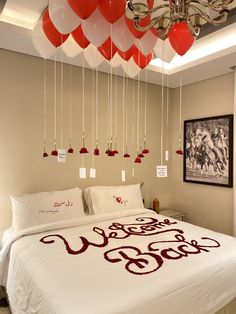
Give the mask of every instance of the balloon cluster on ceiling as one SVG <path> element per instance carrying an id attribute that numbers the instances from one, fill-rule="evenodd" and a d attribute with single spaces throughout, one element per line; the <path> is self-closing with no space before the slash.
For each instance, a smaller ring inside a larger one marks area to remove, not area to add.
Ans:
<path id="1" fill-rule="evenodd" d="M 38 52 L 46 59 L 51 57 L 54 53 L 56 48 L 61 46 L 69 57 L 73 57 L 83 50 L 86 59 L 91 67 L 96 67 L 105 60 L 109 61 L 113 67 L 123 66 L 124 71 L 131 77 L 135 76 L 150 63 L 154 54 L 165 62 L 171 62 L 176 52 L 182 56 L 193 44 L 194 38 L 189 31 L 185 22 L 177 23 L 173 25 L 173 29 L 170 33 L 169 37 L 164 42 L 158 38 L 158 33 L 154 28 L 146 31 L 140 31 L 135 28 L 133 21 L 127 18 L 125 14 L 126 6 L 126 0 L 50 0 L 48 8 L 44 12 L 42 18 L 38 23 L 33 31 L 33 41 Z M 140 25 L 144 26 L 148 24 L 151 17 L 147 16 L 145 19 L 141 20 Z M 153 7 L 154 0 L 139 0 L 139 2 L 145 1 L 149 8 Z"/>

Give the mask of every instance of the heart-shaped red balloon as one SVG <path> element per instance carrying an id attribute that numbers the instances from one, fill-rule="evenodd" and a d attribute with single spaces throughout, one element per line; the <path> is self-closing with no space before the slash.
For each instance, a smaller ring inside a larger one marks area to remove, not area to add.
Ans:
<path id="1" fill-rule="evenodd" d="M 83 19 L 87 19 L 95 10 L 99 2 L 99 0 L 68 0 L 68 2 L 72 9 L 79 17 Z"/>
<path id="2" fill-rule="evenodd" d="M 118 51 L 118 53 L 121 57 L 122 58 L 126 61 L 128 61 L 138 49 L 137 48 L 135 45 L 132 45 L 128 50 L 124 52 L 119 49 L 118 49 L 117 53 Z"/>
<path id="3" fill-rule="evenodd" d="M 126 2 L 125 0 L 100 0 L 99 5 L 99 9 L 102 14 L 106 20 L 112 24 L 116 22 L 119 18 L 124 15 L 125 12 Z"/>
<path id="4" fill-rule="evenodd" d="M 185 21 L 183 21 L 178 23 L 179 22 L 174 23 L 169 34 L 169 40 L 171 45 L 176 52 L 181 56 L 182 56 L 190 49 L 193 44 L 195 40 L 195 38 L 190 31 Z"/>
<path id="5" fill-rule="evenodd" d="M 138 51 L 134 53 L 133 58 L 133 59 L 138 66 L 142 69 L 144 69 L 150 62 L 152 60 L 153 54 L 152 52 L 147 55 L 146 56 L 141 53 L 141 52 L 137 50 Z"/>
<path id="6" fill-rule="evenodd" d="M 80 47 L 84 49 L 87 48 L 90 43 L 86 37 L 85 36 L 82 29 L 81 25 L 71 33 L 74 39 L 78 44 Z"/>
<path id="7" fill-rule="evenodd" d="M 102 54 L 105 59 L 110 61 L 113 57 L 115 54 L 117 50 L 117 48 L 114 44 L 111 39 L 111 37 L 109 37 L 98 49 L 98 51 Z"/>
<path id="8" fill-rule="evenodd" d="M 43 13 L 42 22 L 42 27 L 45 34 L 48 39 L 55 47 L 59 47 L 60 46 L 65 42 L 69 35 L 70 34 L 65 34 L 65 35 L 58 32 L 50 18 L 48 9 Z"/>

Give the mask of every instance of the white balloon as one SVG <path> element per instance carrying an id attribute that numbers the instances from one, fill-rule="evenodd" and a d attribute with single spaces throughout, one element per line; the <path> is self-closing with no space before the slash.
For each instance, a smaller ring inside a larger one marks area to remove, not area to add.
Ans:
<path id="1" fill-rule="evenodd" d="M 172 47 L 170 43 L 168 38 L 164 40 L 166 41 L 158 40 L 154 48 L 154 51 L 157 57 L 165 62 L 170 63 L 174 57 L 176 53 L 174 49 Z"/>
<path id="2" fill-rule="evenodd" d="M 100 65 L 104 60 L 104 59 L 100 53 L 99 53 L 97 49 L 94 45 L 90 44 L 84 51 L 84 56 L 86 60 L 90 67 L 94 68 Z"/>
<path id="3" fill-rule="evenodd" d="M 83 50 L 75 41 L 72 36 L 71 34 L 66 41 L 65 41 L 61 47 L 65 54 L 70 58 L 72 58 L 81 53 Z"/>
<path id="4" fill-rule="evenodd" d="M 99 47 L 108 39 L 110 35 L 111 29 L 110 23 L 103 17 L 98 8 L 97 8 L 91 16 L 87 19 L 82 21 L 82 29 L 85 36 L 95 47 Z"/>
<path id="5" fill-rule="evenodd" d="M 111 59 L 109 63 L 113 66 L 112 67 L 116 68 L 120 66 L 120 64 L 121 66 L 124 60 L 120 57 L 120 56 L 117 52 L 112 59 Z"/>
<path id="6" fill-rule="evenodd" d="M 131 58 L 128 62 L 124 62 L 122 63 L 122 67 L 124 71 L 129 77 L 133 78 L 138 75 L 138 74 L 141 70 L 136 63 L 135 63 L 133 59 Z"/>
<path id="7" fill-rule="evenodd" d="M 54 25 L 58 31 L 62 34 L 67 34 L 71 32 L 77 28 L 81 23 L 81 19 L 74 12 L 71 8 L 67 1 L 68 0 L 50 0 L 48 9 L 49 11 L 49 15 Z"/>
<path id="8" fill-rule="evenodd" d="M 157 42 L 157 38 L 149 29 L 149 31 L 145 33 L 143 37 L 139 39 L 136 39 L 135 44 L 138 49 L 143 55 L 147 55 L 152 51 L 155 46 Z"/>
<path id="9" fill-rule="evenodd" d="M 112 33 L 112 40 L 114 43 L 120 50 L 124 52 L 128 50 L 135 42 L 135 38 L 131 33 L 128 28 L 125 21 L 125 17 L 123 15 L 118 21 L 113 24 Z"/>
<path id="10" fill-rule="evenodd" d="M 44 59 L 48 59 L 55 53 L 56 49 L 47 38 L 43 30 L 42 25 L 42 20 L 39 20 L 34 28 L 32 32 L 32 40 L 35 47 L 40 56 L 44 58 Z"/>

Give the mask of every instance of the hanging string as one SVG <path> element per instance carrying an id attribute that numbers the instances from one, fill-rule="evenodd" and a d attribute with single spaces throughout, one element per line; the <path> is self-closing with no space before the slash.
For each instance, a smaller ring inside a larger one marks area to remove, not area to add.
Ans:
<path id="1" fill-rule="evenodd" d="M 95 133 L 96 143 L 96 150 L 95 154 L 98 155 L 99 155 L 98 144 L 98 53 L 97 51 L 96 57 L 97 61 L 96 72 L 96 98 L 95 102 L 96 112 L 96 119 L 95 117 L 96 121 Z"/>
<path id="2" fill-rule="evenodd" d="M 179 138 L 179 148 L 181 151 L 182 133 L 182 75 L 180 75 L 180 102 L 179 107 L 180 105 L 179 116 L 179 133 L 180 131 Z"/>
<path id="3" fill-rule="evenodd" d="M 51 153 L 52 156 L 58 156 L 56 139 L 57 135 L 57 61 L 56 54 L 55 52 L 54 63 L 54 149 Z"/>
<path id="4" fill-rule="evenodd" d="M 131 157 L 130 156 L 128 152 L 128 105 L 127 107 L 128 101 L 128 92 L 126 94 L 126 98 L 125 115 L 125 153 L 124 157 L 127 158 Z M 130 91 L 129 90 L 129 83 L 128 85 L 129 81 L 128 77 L 127 76 L 126 79 L 126 91 Z"/>
<path id="5" fill-rule="evenodd" d="M 92 70 L 92 133 L 91 131 L 92 139 L 92 148 L 94 148 L 95 142 L 94 143 L 95 135 L 95 103 L 96 99 L 95 90 L 95 73 L 93 68 Z M 94 168 L 94 154 L 92 154 L 92 168 Z"/>
<path id="6" fill-rule="evenodd" d="M 73 153 L 74 151 L 72 147 L 72 73 L 71 60 L 70 58 L 69 69 L 69 84 L 70 88 L 69 99 L 69 146 L 68 153 Z"/>
<path id="7" fill-rule="evenodd" d="M 43 141 L 44 148 L 43 151 L 43 157 L 48 157 L 48 155 L 46 151 L 46 147 L 47 131 L 47 85 L 46 68 L 46 61 L 44 58 L 44 98 L 43 121 L 44 128 L 43 133 L 44 138 Z"/>
<path id="8" fill-rule="evenodd" d="M 60 95 L 60 108 L 61 128 L 60 134 L 61 138 L 61 150 L 63 147 L 63 79 L 64 81 L 63 73 L 64 75 L 63 70 L 63 50 L 61 50 L 61 62 L 60 64 L 61 68 L 60 66 L 61 74 L 61 78 Z"/>
<path id="9" fill-rule="evenodd" d="M 169 79 L 167 76 L 167 93 L 166 98 L 167 96 L 166 100 L 167 98 L 166 103 L 166 151 L 168 151 L 168 146 L 169 146 L 168 142 L 169 138 L 168 139 L 169 131 Z"/>
<path id="10" fill-rule="evenodd" d="M 139 150 L 140 146 L 139 148 L 140 131 L 139 129 L 140 125 L 140 71 L 138 74 L 138 83 L 137 100 L 137 156 L 135 160 L 135 163 L 141 163 L 141 158 L 139 156 L 140 151 Z M 139 54 L 139 64 L 140 62 L 140 52 Z"/>
<path id="11" fill-rule="evenodd" d="M 133 145 L 132 150 L 135 150 L 135 81 L 133 78 L 133 93 L 132 98 L 133 96 L 132 109 L 132 147 Z M 134 167 L 132 167 L 132 176 L 133 178 L 135 174 L 134 171 Z"/>
<path id="12" fill-rule="evenodd" d="M 115 143 L 115 151 L 114 149 L 115 154 L 118 154 L 117 145 L 117 110 L 118 96 L 117 87 L 118 81 L 118 77 L 116 74 L 115 79 L 115 125 L 114 129 Z"/>
<path id="13" fill-rule="evenodd" d="M 124 157 L 125 151 L 125 75 L 123 71 L 123 81 L 122 98 L 122 125 L 123 129 L 122 136 L 123 134 L 122 145 L 122 152 Z"/>
<path id="14" fill-rule="evenodd" d="M 161 165 L 163 165 L 163 132 L 164 116 L 164 62 L 162 59 L 162 94 L 161 111 Z M 162 51 L 164 57 L 164 42 L 163 40 Z"/>
<path id="15" fill-rule="evenodd" d="M 113 71 L 111 63 L 110 64 L 110 150 L 113 151 L 112 145 L 113 143 Z M 110 47 L 111 57 L 112 55 L 112 39 L 111 38 L 111 44 Z M 114 24 L 111 24 L 111 37 L 112 38 L 112 33 L 113 32 L 112 25 Z"/>
<path id="16" fill-rule="evenodd" d="M 148 73 L 146 68 L 145 71 L 145 94 L 144 98 L 145 96 L 144 103 L 144 148 L 142 152 L 144 154 L 148 154 L 149 152 L 149 148 L 148 150 L 146 146 L 147 136 L 147 89 Z"/>
<path id="17" fill-rule="evenodd" d="M 83 59 L 82 76 L 82 148 L 80 149 L 80 153 L 83 154 L 89 153 L 86 147 L 85 146 L 85 60 L 84 49 L 83 51 Z M 84 154 L 82 157 L 82 168 L 84 164 Z"/>
<path id="18" fill-rule="evenodd" d="M 108 111 L 107 115 L 108 121 L 108 125 L 107 127 L 108 131 L 107 135 L 108 141 L 108 148 L 106 152 L 108 154 L 109 154 L 110 148 L 110 79 L 109 75 L 111 74 L 107 74 L 107 105 Z"/>

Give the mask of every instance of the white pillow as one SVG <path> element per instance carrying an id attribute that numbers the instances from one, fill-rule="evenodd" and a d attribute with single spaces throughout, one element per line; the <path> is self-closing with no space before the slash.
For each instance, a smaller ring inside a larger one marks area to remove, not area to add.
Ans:
<path id="1" fill-rule="evenodd" d="M 140 184 L 134 184 L 136 185 L 116 186 L 98 186 L 90 187 L 85 189 L 85 197 L 90 214 L 97 214 L 101 213 L 110 212 L 121 211 L 127 209 L 144 208 L 140 187 Z"/>
<path id="2" fill-rule="evenodd" d="M 77 218 L 85 215 L 83 206 L 82 195 L 82 191 L 78 188 L 68 189 L 70 190 L 59 191 L 45 192 L 33 194 L 27 194 L 19 196 L 11 196 L 13 218 L 13 222 L 12 224 L 15 230 L 18 231 L 32 226 L 45 224 L 58 221 L 70 219 Z"/>

